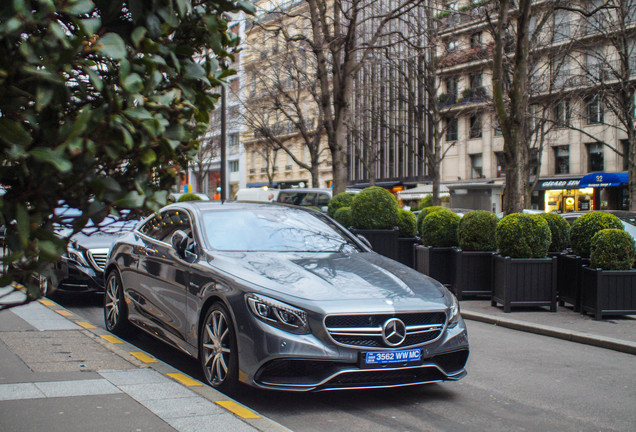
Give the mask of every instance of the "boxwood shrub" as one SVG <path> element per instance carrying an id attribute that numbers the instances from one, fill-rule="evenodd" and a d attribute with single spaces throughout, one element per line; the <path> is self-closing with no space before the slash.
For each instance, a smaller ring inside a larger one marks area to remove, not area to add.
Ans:
<path id="1" fill-rule="evenodd" d="M 585 214 L 575 219 L 572 225 L 570 234 L 571 240 L 571 245 L 573 253 L 586 258 L 590 258 L 590 246 L 592 237 L 599 231 L 606 229 L 617 229 L 624 230 L 623 225 L 618 217 L 609 213 L 598 211 L 594 211 Z"/>
<path id="2" fill-rule="evenodd" d="M 506 216 L 498 222 L 496 230 L 496 244 L 500 255 L 515 258 L 542 258 L 546 257 L 551 241 L 551 232 L 547 221 L 539 215 L 519 213 L 514 213 Z"/>
<path id="3" fill-rule="evenodd" d="M 185 193 L 178 198 L 177 202 L 181 202 L 192 201 L 202 200 L 202 198 L 197 195 L 193 193 Z"/>
<path id="4" fill-rule="evenodd" d="M 346 207 L 350 207 L 356 194 L 349 192 L 342 192 L 333 197 L 329 203 L 327 213 L 330 217 L 334 217 L 336 212 L 339 208 Z"/>
<path id="5" fill-rule="evenodd" d="M 339 223 L 346 228 L 352 227 L 353 223 L 351 212 L 351 207 L 339 207 L 335 212 L 333 218 Z"/>
<path id="6" fill-rule="evenodd" d="M 592 238 L 590 244 L 590 264 L 592 268 L 600 268 L 604 270 L 629 270 L 633 268 L 634 261 L 636 257 L 636 250 L 633 239 L 628 233 L 621 229 L 604 229 L 597 232 Z"/>
<path id="7" fill-rule="evenodd" d="M 398 221 L 399 237 L 408 238 L 415 237 L 417 232 L 416 219 L 415 215 L 410 211 L 404 209 L 400 209 L 398 213 Z"/>
<path id="8" fill-rule="evenodd" d="M 541 213 L 538 215 L 546 220 L 551 232 L 551 243 L 549 247 L 549 252 L 561 252 L 568 247 L 570 240 L 570 225 L 561 215 L 554 213 Z"/>
<path id="9" fill-rule="evenodd" d="M 495 236 L 495 232 L 498 220 L 495 214 L 485 210 L 476 210 L 466 213 L 460 220 L 458 230 L 458 243 L 460 248 L 465 251 L 492 251 L 496 250 Z"/>
<path id="10" fill-rule="evenodd" d="M 425 246 L 440 247 L 450 247 L 458 245 L 457 234 L 457 230 L 460 219 L 458 215 L 447 209 L 442 208 L 429 213 L 423 220 L 421 226 L 422 242 Z"/>
<path id="11" fill-rule="evenodd" d="M 381 187 L 374 186 L 363 189 L 360 193 L 356 194 L 351 205 L 351 210 L 353 221 L 353 227 L 360 229 L 392 229 L 397 226 L 398 214 L 399 209 L 397 200 L 393 194 Z"/>
<path id="12" fill-rule="evenodd" d="M 444 209 L 444 207 L 440 206 L 429 206 L 424 208 L 423 208 L 417 216 L 417 229 L 419 234 L 422 235 L 422 230 L 421 226 L 424 219 L 430 213 Z"/>

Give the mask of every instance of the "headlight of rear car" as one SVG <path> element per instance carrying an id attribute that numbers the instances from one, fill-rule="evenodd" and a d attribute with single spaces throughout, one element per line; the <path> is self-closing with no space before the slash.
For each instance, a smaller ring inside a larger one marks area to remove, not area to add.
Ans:
<path id="1" fill-rule="evenodd" d="M 450 294 L 451 300 L 451 305 L 449 309 L 449 315 L 448 328 L 452 328 L 456 326 L 459 322 L 460 318 L 460 308 L 459 303 L 456 297 L 452 294 Z"/>
<path id="2" fill-rule="evenodd" d="M 309 333 L 309 328 L 306 312 L 297 308 L 267 297 L 254 294 L 246 294 L 246 300 L 250 309 L 255 316 L 268 324 L 286 331 L 297 334 L 305 334 Z"/>
<path id="3" fill-rule="evenodd" d="M 67 255 L 69 260 L 74 261 L 81 265 L 85 267 L 90 267 L 82 251 L 78 249 L 75 248 L 69 244 L 67 248 Z"/>

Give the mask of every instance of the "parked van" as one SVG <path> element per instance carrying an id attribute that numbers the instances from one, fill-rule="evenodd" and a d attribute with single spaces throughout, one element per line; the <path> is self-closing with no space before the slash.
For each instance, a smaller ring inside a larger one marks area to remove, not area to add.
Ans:
<path id="1" fill-rule="evenodd" d="M 245 188 L 243 189 L 239 189 L 234 197 L 234 200 L 239 201 L 254 201 L 267 202 L 276 201 L 277 197 L 279 193 L 279 189 L 250 188 Z"/>
<path id="2" fill-rule="evenodd" d="M 332 197 L 332 190 L 327 188 L 294 188 L 290 189 L 284 189 L 279 192 L 277 201 L 283 203 L 291 204 L 301 206 L 307 206 L 316 207 L 326 211 L 328 205 Z"/>

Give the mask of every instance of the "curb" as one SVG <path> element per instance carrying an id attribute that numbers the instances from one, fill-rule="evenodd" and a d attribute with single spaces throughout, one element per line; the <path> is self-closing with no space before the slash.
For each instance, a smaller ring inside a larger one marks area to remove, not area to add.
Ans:
<path id="1" fill-rule="evenodd" d="M 132 364 L 138 369 L 152 369 L 169 378 L 205 399 L 224 408 L 238 419 L 261 432 L 291 432 L 288 428 L 260 414 L 210 386 L 188 376 L 166 363 L 145 352 L 139 348 L 103 329 L 97 327 L 93 328 L 82 328 L 78 330 L 91 338 L 119 357 Z M 60 314 L 64 318 L 78 325 L 78 322 L 72 317 L 81 318 L 52 300 L 46 298 L 38 300 L 40 304 L 55 312 L 66 311 L 70 315 Z M 140 351 L 152 359 L 152 363 L 145 363 L 132 355 L 131 351 Z M 118 340 L 117 344 L 109 342 L 102 337 L 107 334 Z M 181 375 L 185 378 L 176 378 L 171 375 Z M 187 381 L 189 385 L 183 382 Z"/>
<path id="2" fill-rule="evenodd" d="M 491 315 L 484 314 L 477 312 L 462 311 L 460 315 L 465 319 L 496 325 L 507 328 L 556 338 L 573 342 L 604 348 L 629 354 L 636 355 L 636 343 L 617 339 L 600 336 L 582 332 L 565 330 L 554 327 L 537 324 L 532 324 L 527 322 L 506 318 L 498 318 Z"/>

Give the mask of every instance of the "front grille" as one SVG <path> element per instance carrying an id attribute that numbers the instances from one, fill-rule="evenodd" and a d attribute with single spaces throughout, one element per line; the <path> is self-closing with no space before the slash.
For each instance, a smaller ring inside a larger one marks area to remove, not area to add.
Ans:
<path id="1" fill-rule="evenodd" d="M 430 342 L 438 338 L 443 330 L 446 320 L 445 312 L 436 312 L 430 312 L 386 314 L 335 315 L 325 317 L 325 325 L 329 334 L 335 342 L 347 346 L 369 348 L 388 348 L 382 337 L 382 325 L 391 318 L 399 318 L 406 326 L 406 339 L 397 347 L 405 347 L 418 345 Z"/>
<path id="2" fill-rule="evenodd" d="M 105 268 L 109 251 L 108 249 L 94 249 L 88 251 L 88 256 L 90 263 L 94 268 L 103 272 Z"/>
<path id="3" fill-rule="evenodd" d="M 374 387 L 415 384 L 442 381 L 446 378 L 437 368 L 431 367 L 424 367 L 422 368 L 389 370 L 383 371 L 376 371 L 350 372 L 341 374 L 330 380 L 321 387 L 321 389 L 331 389 L 355 387 Z"/>

